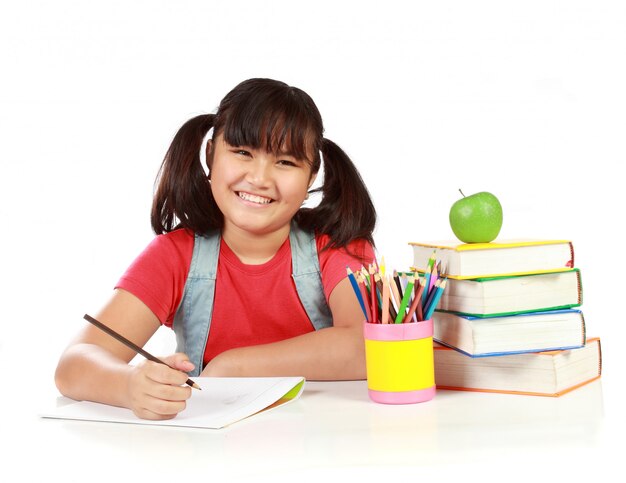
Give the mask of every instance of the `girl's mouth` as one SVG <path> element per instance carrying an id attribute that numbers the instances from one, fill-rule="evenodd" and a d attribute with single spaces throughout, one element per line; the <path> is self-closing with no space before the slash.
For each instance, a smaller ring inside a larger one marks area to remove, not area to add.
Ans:
<path id="1" fill-rule="evenodd" d="M 246 201 L 259 204 L 268 204 L 274 201 L 273 199 L 241 191 L 237 192 L 237 194 L 240 198 Z"/>

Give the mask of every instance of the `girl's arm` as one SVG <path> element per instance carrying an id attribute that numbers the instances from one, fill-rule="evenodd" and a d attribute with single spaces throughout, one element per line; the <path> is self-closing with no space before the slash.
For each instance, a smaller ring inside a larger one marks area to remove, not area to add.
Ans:
<path id="1" fill-rule="evenodd" d="M 329 301 L 333 319 L 333 327 L 315 331 L 296 337 L 273 343 L 233 349 L 226 351 L 213 359 L 204 369 L 202 376 L 303 376 L 310 380 L 350 380 L 366 378 L 363 332 L 362 326 L 364 317 L 348 278 L 344 278 L 332 291 Z"/>
<path id="2" fill-rule="evenodd" d="M 182 386 L 188 377 L 183 371 L 192 370 L 193 366 L 184 354 L 176 354 L 165 358 L 164 362 L 178 370 L 150 361 L 143 361 L 136 365 L 128 365 L 136 353 L 91 324 L 87 324 L 65 350 L 60 359 L 55 374 L 56 385 L 62 394 L 75 400 L 89 400 L 132 409 L 139 417 L 150 419 L 168 419 L 173 417 L 185 407 L 185 401 L 189 398 L 191 390 L 188 386 Z M 131 293 L 118 289 L 101 311 L 93 316 L 138 345 L 143 346 L 159 327 L 159 320 L 147 306 Z"/>

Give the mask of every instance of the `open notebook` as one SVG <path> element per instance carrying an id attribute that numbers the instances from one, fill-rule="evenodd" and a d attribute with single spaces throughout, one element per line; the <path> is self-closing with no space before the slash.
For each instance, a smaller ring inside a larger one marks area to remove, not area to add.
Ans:
<path id="1" fill-rule="evenodd" d="M 151 421 L 138 418 L 131 410 L 87 401 L 78 402 L 67 398 L 60 398 L 58 407 L 40 414 L 43 418 L 50 418 L 155 425 L 219 429 L 265 410 L 274 408 L 297 399 L 303 391 L 305 381 L 304 377 L 226 378 L 195 377 L 191 379 L 201 386 L 202 391 L 194 390 L 185 410 L 172 419 L 163 421 Z"/>

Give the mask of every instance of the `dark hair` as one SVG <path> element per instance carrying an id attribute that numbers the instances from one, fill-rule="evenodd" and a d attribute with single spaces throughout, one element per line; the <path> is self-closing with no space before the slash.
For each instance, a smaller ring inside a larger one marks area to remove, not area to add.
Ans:
<path id="1" fill-rule="evenodd" d="M 322 187 L 313 191 L 321 191 L 322 197 L 317 207 L 301 208 L 295 215 L 295 221 L 303 228 L 330 235 L 329 247 L 344 247 L 353 240 L 361 238 L 374 244 L 372 233 L 376 222 L 376 212 L 368 192 L 356 168 L 344 151 L 331 141 L 324 138 L 322 118 L 313 100 L 302 90 L 272 79 L 249 79 L 236 86 L 220 103 L 216 114 L 200 115 L 189 120 L 177 132 L 166 154 L 159 173 L 152 208 L 151 223 L 156 235 L 184 227 L 200 234 L 223 227 L 223 216 L 213 198 L 209 182 L 201 165 L 200 152 L 203 139 L 210 129 L 214 127 L 213 140 L 221 133 L 227 143 L 234 146 L 247 146 L 275 153 L 285 148 L 298 158 L 309 161 L 312 174 L 318 173 L 321 164 L 320 151 L 324 161 L 324 181 Z"/>

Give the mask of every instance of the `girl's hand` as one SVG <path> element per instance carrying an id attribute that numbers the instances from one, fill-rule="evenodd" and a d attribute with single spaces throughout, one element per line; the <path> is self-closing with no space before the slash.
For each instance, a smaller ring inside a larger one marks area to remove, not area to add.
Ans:
<path id="1" fill-rule="evenodd" d="M 146 360 L 133 367 L 128 383 L 129 407 L 139 418 L 153 420 L 164 420 L 173 418 L 186 407 L 186 401 L 191 395 L 192 389 L 185 384 L 189 376 L 185 372 L 194 369 L 194 365 L 190 362 L 185 354 L 177 353 L 162 359 L 167 365 Z"/>

